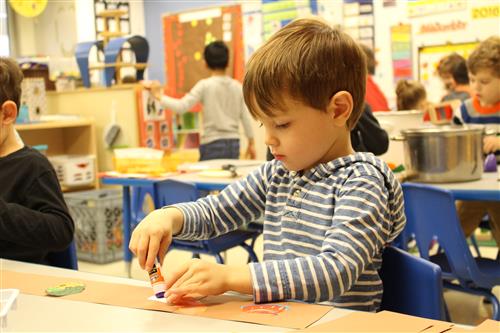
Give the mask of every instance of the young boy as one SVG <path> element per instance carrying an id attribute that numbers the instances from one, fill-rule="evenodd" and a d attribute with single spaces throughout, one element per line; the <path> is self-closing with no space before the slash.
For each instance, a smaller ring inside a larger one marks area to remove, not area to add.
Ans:
<path id="1" fill-rule="evenodd" d="M 16 62 L 12 59 L 0 57 L 0 208 L 0 257 L 10 259 L 38 263 L 45 263 L 45 258 L 48 252 L 64 250 L 73 240 L 74 224 L 67 210 L 55 172 L 46 158 L 38 152 L 22 144 L 16 137 L 14 126 L 20 102 L 22 74 Z"/>
<path id="2" fill-rule="evenodd" d="M 256 154 L 251 120 L 244 102 L 240 83 L 226 75 L 229 58 L 229 52 L 227 47 L 222 41 L 215 41 L 206 46 L 204 52 L 204 59 L 211 74 L 209 78 L 200 80 L 183 98 L 178 99 L 162 95 L 160 86 L 156 83 L 152 88 L 152 92 L 161 101 L 161 105 L 178 113 L 186 112 L 201 101 L 203 108 L 203 131 L 201 137 L 201 144 L 199 148 L 201 161 L 212 159 L 238 159 L 240 155 L 239 122 L 241 121 L 248 140 L 248 146 L 244 157 L 255 159 Z"/>
<path id="3" fill-rule="evenodd" d="M 500 100 L 500 37 L 490 37 L 481 43 L 471 54 L 468 59 L 468 66 L 471 89 L 473 93 L 473 97 L 467 100 L 461 105 L 459 113 L 457 115 L 464 123 L 481 124 L 486 125 L 487 130 L 496 134 L 485 136 L 483 144 L 483 150 L 485 154 L 496 153 L 500 150 Z M 486 213 L 489 215 L 490 225 L 493 236 L 498 246 L 500 246 L 500 203 L 491 201 L 458 201 L 457 205 L 459 217 L 466 236 L 470 236 L 475 230 Z"/>
<path id="4" fill-rule="evenodd" d="M 470 93 L 469 80 L 466 61 L 463 57 L 456 53 L 451 53 L 440 60 L 437 69 L 438 74 L 448 93 L 441 99 L 442 102 L 454 100 L 458 100 L 463 101 L 470 98 Z"/>
<path id="5" fill-rule="evenodd" d="M 350 131 L 356 123 L 363 109 L 366 68 L 364 55 L 357 44 L 348 35 L 314 19 L 301 19 L 292 22 L 279 31 L 254 53 L 248 64 L 243 86 L 245 100 L 253 116 L 261 122 L 266 132 L 265 141 L 276 158 L 260 167 L 243 180 L 229 186 L 218 195 L 154 211 L 143 220 L 134 231 L 129 247 L 137 255 L 141 267 L 150 269 L 157 254 L 162 259 L 173 237 L 184 239 L 206 239 L 235 229 L 245 223 L 264 215 L 264 262 L 244 265 L 221 265 L 193 259 L 169 275 L 166 280 L 168 301 L 175 303 L 186 297 L 221 294 L 229 290 L 252 294 L 256 303 L 293 299 L 314 302 L 328 301 L 335 306 L 374 311 L 379 307 L 383 289 L 378 271 L 384 246 L 399 234 L 405 223 L 402 192 L 399 184 L 387 166 L 370 153 L 354 153 L 350 141 Z"/>

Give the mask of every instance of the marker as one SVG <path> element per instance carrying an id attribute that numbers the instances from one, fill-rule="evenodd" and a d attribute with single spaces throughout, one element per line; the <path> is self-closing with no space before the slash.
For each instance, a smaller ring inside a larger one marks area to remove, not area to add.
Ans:
<path id="1" fill-rule="evenodd" d="M 150 281 L 154 291 L 156 297 L 159 298 L 164 298 L 164 296 L 166 289 L 166 284 L 162 275 L 160 267 L 161 267 L 157 259 L 155 259 L 155 264 L 154 264 L 152 269 L 148 272 L 149 274 Z"/>

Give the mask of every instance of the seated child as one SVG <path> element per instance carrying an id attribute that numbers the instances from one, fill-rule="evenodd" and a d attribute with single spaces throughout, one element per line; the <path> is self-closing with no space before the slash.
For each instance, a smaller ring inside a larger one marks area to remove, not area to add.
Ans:
<path id="1" fill-rule="evenodd" d="M 487 39 L 481 43 L 470 55 L 467 62 L 469 73 L 470 83 L 473 94 L 472 98 L 465 101 L 461 106 L 456 115 L 460 118 L 462 122 L 470 124 L 481 124 L 486 126 L 487 130 L 495 134 L 484 136 L 483 151 L 486 154 L 499 152 L 500 147 L 500 37 L 495 36 Z M 493 236 L 498 246 L 500 246 L 500 202 L 496 201 L 459 201 L 457 204 L 459 217 L 466 236 L 470 236 L 478 226 L 485 214 L 488 214 Z"/>
<path id="2" fill-rule="evenodd" d="M 55 172 L 48 159 L 35 150 L 26 146 L 17 138 L 14 126 L 20 103 L 22 73 L 15 61 L 9 58 L 0 57 L 0 206 L 0 257 L 10 259 L 36 263 L 46 263 L 45 258 L 49 251 L 61 251 L 68 247 L 73 238 L 74 228 L 74 223 L 67 210 Z"/>
<path id="3" fill-rule="evenodd" d="M 207 239 L 233 230 L 262 216 L 264 220 L 264 262 L 225 266 L 194 258 L 166 276 L 167 302 L 176 303 L 185 298 L 221 294 L 230 290 L 253 295 L 254 301 L 258 303 L 291 299 L 309 302 L 328 302 L 337 306 L 375 312 L 380 305 L 383 289 L 378 271 L 384 246 L 394 240 L 405 225 L 402 189 L 386 164 L 370 153 L 355 153 L 351 146 L 350 133 L 363 109 L 366 79 L 365 57 L 359 46 L 350 36 L 317 19 L 299 19 L 290 23 L 276 33 L 253 54 L 248 64 L 243 86 L 244 97 L 251 113 L 265 128 L 265 140 L 275 158 L 261 166 L 245 178 L 230 185 L 218 194 L 202 198 L 195 202 L 179 204 L 154 211 L 143 220 L 133 232 L 129 246 L 136 255 L 142 268 L 151 269 L 157 254 L 162 260 L 173 236 L 180 239 Z"/>
<path id="4" fill-rule="evenodd" d="M 427 96 L 425 88 L 420 82 L 411 80 L 399 80 L 396 86 L 397 110 L 415 110 L 428 111 L 432 104 L 427 101 Z"/>
<path id="5" fill-rule="evenodd" d="M 466 61 L 462 56 L 454 52 L 442 58 L 437 66 L 437 70 L 439 77 L 444 84 L 447 92 L 445 96 L 441 99 L 442 102 L 456 100 L 464 101 L 470 97 L 470 93 L 469 80 Z"/>

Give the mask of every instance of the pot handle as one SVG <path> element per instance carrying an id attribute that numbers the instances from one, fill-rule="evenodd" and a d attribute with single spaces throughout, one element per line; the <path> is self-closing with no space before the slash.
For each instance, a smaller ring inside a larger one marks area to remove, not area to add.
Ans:
<path id="1" fill-rule="evenodd" d="M 390 140 L 395 141 L 406 141 L 406 138 L 404 136 L 400 135 L 395 135 L 397 136 L 392 136 L 391 135 Z"/>

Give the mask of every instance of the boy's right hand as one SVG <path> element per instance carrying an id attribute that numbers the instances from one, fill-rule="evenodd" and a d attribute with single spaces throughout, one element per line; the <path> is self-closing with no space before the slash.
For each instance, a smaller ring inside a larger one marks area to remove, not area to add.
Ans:
<path id="1" fill-rule="evenodd" d="M 183 223 L 179 224 L 179 215 L 182 221 L 182 214 L 177 208 L 167 208 L 165 209 L 157 209 L 146 216 L 136 227 L 132 234 L 129 245 L 129 249 L 137 256 L 140 266 L 147 271 L 151 270 L 157 256 L 159 257 L 161 264 L 172 240 L 172 236 L 180 231 Z"/>

